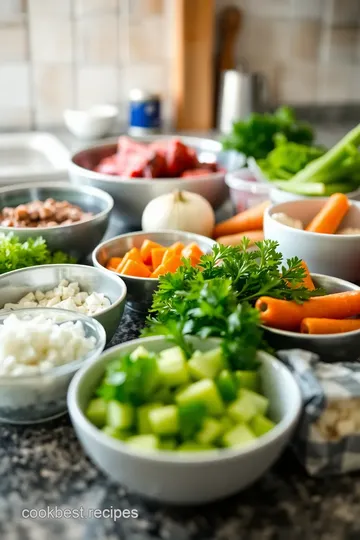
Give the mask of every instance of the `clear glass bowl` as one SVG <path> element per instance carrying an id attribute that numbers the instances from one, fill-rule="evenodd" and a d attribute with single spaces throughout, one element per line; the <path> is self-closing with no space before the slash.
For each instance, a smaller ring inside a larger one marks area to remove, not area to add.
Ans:
<path id="1" fill-rule="evenodd" d="M 257 178 L 254 172 L 247 168 L 241 168 L 243 169 L 226 174 L 225 182 L 229 187 L 232 204 L 235 213 L 239 213 L 253 206 L 255 206 L 269 199 L 271 187 L 266 183 L 260 182 Z"/>
<path id="2" fill-rule="evenodd" d="M 34 375 L 12 376 L 0 376 L 0 421 L 15 424 L 29 424 L 41 422 L 53 419 L 65 413 L 67 409 L 66 400 L 68 387 L 74 374 L 85 362 L 89 362 L 97 358 L 105 348 L 106 336 L 103 326 L 96 320 L 82 314 L 65 310 L 49 308 L 35 308 L 4 312 L 0 316 L 0 329 L 8 315 L 16 315 L 19 319 L 28 320 L 41 315 L 59 324 L 70 321 L 74 322 L 78 321 L 82 323 L 86 337 L 95 337 L 95 345 L 93 349 L 83 356 L 60 366 L 55 367 L 48 371 Z"/>

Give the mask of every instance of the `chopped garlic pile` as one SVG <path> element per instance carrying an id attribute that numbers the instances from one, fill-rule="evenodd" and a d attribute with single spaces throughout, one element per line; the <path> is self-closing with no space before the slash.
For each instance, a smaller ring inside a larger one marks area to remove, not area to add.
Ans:
<path id="1" fill-rule="evenodd" d="M 62 280 L 57 287 L 46 292 L 38 290 L 31 292 L 26 295 L 16 303 L 9 303 L 5 304 L 3 309 L 8 310 L 13 310 L 29 308 L 44 307 L 60 308 L 72 311 L 76 311 L 91 316 L 95 315 L 102 311 L 111 305 L 109 299 L 102 293 L 94 292 L 90 294 L 81 290 L 77 282 L 70 283 L 66 280 Z"/>
<path id="2" fill-rule="evenodd" d="M 304 226 L 301 220 L 295 219 L 291 217 L 284 213 L 276 213 L 271 216 L 271 217 L 278 222 L 290 227 L 298 229 L 304 229 Z"/>
<path id="3" fill-rule="evenodd" d="M 10 314 L 0 327 L 0 376 L 11 376 L 34 375 L 45 372 L 55 367 L 72 362 L 81 358 L 94 349 L 96 342 L 94 337 L 86 338 L 83 324 L 79 321 L 74 322 L 70 321 L 59 324 L 40 315 L 28 320 L 20 319 L 14 314 Z"/>

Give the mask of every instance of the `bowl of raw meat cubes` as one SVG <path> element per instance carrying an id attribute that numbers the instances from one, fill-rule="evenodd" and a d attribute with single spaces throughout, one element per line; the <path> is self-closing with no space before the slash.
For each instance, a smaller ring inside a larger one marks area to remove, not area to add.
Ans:
<path id="1" fill-rule="evenodd" d="M 115 201 L 115 212 L 124 223 L 131 225 L 140 225 L 143 209 L 154 198 L 177 189 L 195 192 L 206 198 L 215 209 L 221 206 L 228 196 L 228 189 L 225 183 L 224 155 L 220 143 L 214 140 L 194 137 L 149 136 L 135 140 L 122 135 L 117 141 L 112 140 L 107 143 L 85 149 L 73 155 L 70 163 L 69 172 L 72 183 L 79 185 L 88 185 L 97 187 L 111 194 Z"/>

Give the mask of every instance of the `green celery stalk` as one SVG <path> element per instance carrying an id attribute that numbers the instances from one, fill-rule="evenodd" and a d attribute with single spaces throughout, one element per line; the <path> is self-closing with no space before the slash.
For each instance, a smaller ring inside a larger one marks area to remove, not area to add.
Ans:
<path id="1" fill-rule="evenodd" d="M 360 144 L 360 124 L 359 124 L 348 133 L 331 149 L 324 155 L 308 164 L 305 168 L 293 176 L 291 183 L 297 184 L 302 183 L 316 183 L 320 176 L 323 182 L 326 176 L 330 181 L 334 179 L 334 174 L 337 168 L 341 168 L 341 164 L 344 159 L 349 156 L 349 144 L 352 150 Z"/>
<path id="2" fill-rule="evenodd" d="M 274 182 L 276 186 L 284 191 L 300 195 L 319 196 L 325 196 L 325 184 L 321 183 L 312 182 L 304 183 L 289 181 L 278 181 Z"/>

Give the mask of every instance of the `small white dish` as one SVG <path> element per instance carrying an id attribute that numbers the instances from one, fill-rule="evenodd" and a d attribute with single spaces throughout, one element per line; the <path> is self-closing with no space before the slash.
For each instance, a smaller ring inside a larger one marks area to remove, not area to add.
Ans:
<path id="1" fill-rule="evenodd" d="M 80 110 L 66 109 L 64 112 L 64 120 L 67 127 L 72 134 L 81 139 L 88 140 L 100 138 L 108 134 L 112 128 L 118 115 L 118 108 L 112 105 L 98 105 L 86 110 Z"/>
<path id="2" fill-rule="evenodd" d="M 328 198 L 316 198 L 291 201 L 273 205 L 266 210 L 264 216 L 264 233 L 265 239 L 276 240 L 279 244 L 279 249 L 283 256 L 283 261 L 296 256 L 305 261 L 311 273 L 328 275 L 352 282 L 360 280 L 360 235 L 323 234 L 310 232 L 284 225 L 272 217 L 275 213 L 283 213 L 290 217 L 301 221 L 306 226 L 325 204 Z M 339 228 L 360 228 L 360 202 L 351 201 L 351 206 Z"/>

